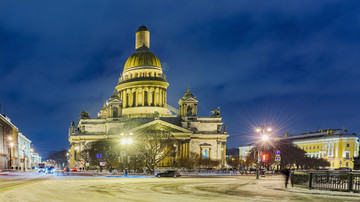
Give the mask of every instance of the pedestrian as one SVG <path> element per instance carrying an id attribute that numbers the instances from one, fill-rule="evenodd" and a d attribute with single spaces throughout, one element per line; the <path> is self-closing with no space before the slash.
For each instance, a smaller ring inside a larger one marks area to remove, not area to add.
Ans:
<path id="1" fill-rule="evenodd" d="M 290 176 L 290 169 L 286 168 L 282 171 L 282 172 L 285 177 L 285 188 L 287 188 L 288 183 Z"/>

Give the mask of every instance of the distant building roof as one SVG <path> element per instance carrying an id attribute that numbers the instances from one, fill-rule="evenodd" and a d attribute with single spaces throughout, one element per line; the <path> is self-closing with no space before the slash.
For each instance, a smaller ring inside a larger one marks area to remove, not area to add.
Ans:
<path id="1" fill-rule="evenodd" d="M 281 139 L 290 140 L 294 140 L 313 139 L 323 138 L 334 137 L 356 137 L 358 136 L 354 133 L 350 133 L 343 129 L 330 129 L 326 130 L 321 130 L 314 132 L 310 132 L 297 135 L 290 136 L 281 138 Z"/>
<path id="2" fill-rule="evenodd" d="M 355 133 L 351 133 L 344 129 L 328 129 L 326 130 L 320 130 L 313 132 L 309 132 L 296 135 L 292 135 L 286 134 L 289 136 L 283 137 L 276 137 L 277 140 L 288 140 L 295 141 L 300 140 L 298 141 L 309 139 L 313 139 L 313 140 L 317 139 L 328 138 L 336 138 L 353 137 L 357 137 L 357 134 Z M 241 145 L 238 147 L 245 147 L 254 146 L 255 144 L 255 142 L 251 142 L 251 143 Z"/>

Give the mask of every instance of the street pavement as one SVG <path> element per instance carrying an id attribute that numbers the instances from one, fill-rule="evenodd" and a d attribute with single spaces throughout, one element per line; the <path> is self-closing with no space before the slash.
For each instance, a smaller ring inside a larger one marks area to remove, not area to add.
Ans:
<path id="1" fill-rule="evenodd" d="M 132 176 L 125 178 L 122 176 L 88 176 L 60 176 L 47 174 L 29 173 L 0 173 L 0 201 L 110 201 L 218 201 L 326 201 L 359 201 L 360 194 L 339 192 L 301 189 L 302 188 L 284 188 L 284 182 L 282 176 L 269 176 L 256 180 L 254 176 L 203 176 L 199 177 L 193 176 L 185 176 L 178 178 L 155 178 L 151 176 Z"/>

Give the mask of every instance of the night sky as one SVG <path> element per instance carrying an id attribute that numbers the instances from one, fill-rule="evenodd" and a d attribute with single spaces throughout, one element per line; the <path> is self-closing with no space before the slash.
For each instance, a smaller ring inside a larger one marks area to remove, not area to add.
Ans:
<path id="1" fill-rule="evenodd" d="M 77 121 L 83 108 L 88 111 L 92 117 L 96 117 L 105 100 L 111 96 L 126 59 L 134 52 L 135 34 L 138 27 L 143 24 L 149 28 L 151 39 L 150 50 L 158 56 L 170 85 L 168 89 L 168 104 L 178 108 L 177 102 L 185 93 L 188 85 L 199 101 L 199 116 L 209 116 L 211 111 L 219 106 L 229 134 L 227 148 L 235 147 L 253 140 L 256 135 L 253 130 L 256 125 L 268 124 L 274 128 L 274 135 L 295 134 L 329 128 L 345 128 L 354 133 L 360 133 L 360 90 L 359 86 L 360 70 L 360 1 L 305 0 L 297 1 L 208 1 L 121 1 L 117 0 L 97 1 L 10 1 L 0 0 L 0 96 L 1 112 L 10 117 L 12 121 L 33 143 L 35 150 L 46 157 L 49 151 L 69 148 L 68 129 L 72 120 Z"/>

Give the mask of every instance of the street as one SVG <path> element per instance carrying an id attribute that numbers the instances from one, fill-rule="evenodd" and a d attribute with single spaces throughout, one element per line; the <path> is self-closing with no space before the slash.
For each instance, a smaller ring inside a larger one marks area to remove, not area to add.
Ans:
<path id="1" fill-rule="evenodd" d="M 32 173 L 20 173 L 12 175 L 0 175 L 0 201 L 105 201 L 213 201 L 345 201 L 358 201 L 360 194 L 313 190 L 309 190 L 297 188 L 283 188 L 283 178 L 280 176 L 266 177 L 256 181 L 253 176 L 238 176 L 196 177 L 185 176 L 178 178 L 166 178 L 138 177 L 130 178 L 98 176 L 61 176 Z"/>

